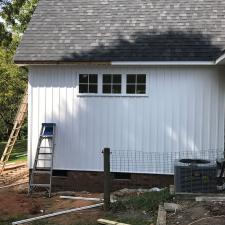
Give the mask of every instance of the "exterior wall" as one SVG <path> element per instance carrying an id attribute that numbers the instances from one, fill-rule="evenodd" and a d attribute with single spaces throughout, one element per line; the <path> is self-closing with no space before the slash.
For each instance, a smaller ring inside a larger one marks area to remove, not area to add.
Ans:
<path id="1" fill-rule="evenodd" d="M 188 151 L 198 151 L 212 149 L 223 149 L 224 145 L 224 72 L 222 68 L 210 66 L 168 67 L 103 67 L 53 66 L 30 66 L 29 71 L 29 135 L 28 139 L 29 159 L 29 166 L 32 167 L 40 129 L 43 122 L 53 122 L 57 123 L 56 145 L 54 163 L 54 169 L 86 171 L 103 171 L 101 150 L 105 147 L 109 147 L 113 150 L 140 151 L 154 153 Z M 148 96 L 143 97 L 111 96 L 95 96 L 78 96 L 78 73 L 119 73 L 123 74 L 132 73 L 146 73 L 148 77 Z M 153 167 L 147 171 L 135 165 L 125 172 L 155 173 L 172 174 L 171 168 L 157 169 L 161 167 Z"/>

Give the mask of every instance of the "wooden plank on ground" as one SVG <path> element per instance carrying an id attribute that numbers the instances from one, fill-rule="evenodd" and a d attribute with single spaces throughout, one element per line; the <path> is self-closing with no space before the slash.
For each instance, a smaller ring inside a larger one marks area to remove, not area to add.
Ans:
<path id="1" fill-rule="evenodd" d="M 156 225 L 166 225 L 166 214 L 167 214 L 163 206 L 159 205 L 158 214 L 157 221 Z"/>
<path id="2" fill-rule="evenodd" d="M 21 185 L 23 184 L 27 184 L 29 182 L 27 181 L 19 183 L 17 183 L 13 184 L 0 187 L 0 190 L 3 189 L 9 188 Z"/>
<path id="3" fill-rule="evenodd" d="M 60 196 L 61 199 L 66 199 L 77 200 L 92 201 L 102 201 L 105 199 L 96 198 L 82 197 L 68 196 Z"/>
<path id="4" fill-rule="evenodd" d="M 47 219 L 48 218 L 57 216 L 70 213 L 74 212 L 78 212 L 84 210 L 90 209 L 98 207 L 103 206 L 103 203 L 100 203 L 98 204 L 87 206 L 82 207 L 78 208 L 71 209 L 63 211 L 61 211 L 53 213 L 40 216 L 27 219 L 18 221 L 12 222 L 12 225 L 16 225 L 21 224 L 27 223 L 26 224 L 30 222 L 43 219 Z"/>
<path id="5" fill-rule="evenodd" d="M 100 224 L 107 225 L 130 225 L 128 224 L 122 223 L 114 221 L 107 220 L 103 219 L 99 219 L 96 221 Z"/>
<path id="6" fill-rule="evenodd" d="M 225 197 L 221 196 L 210 197 L 206 196 L 200 196 L 195 198 L 196 202 L 218 202 L 225 201 Z"/>

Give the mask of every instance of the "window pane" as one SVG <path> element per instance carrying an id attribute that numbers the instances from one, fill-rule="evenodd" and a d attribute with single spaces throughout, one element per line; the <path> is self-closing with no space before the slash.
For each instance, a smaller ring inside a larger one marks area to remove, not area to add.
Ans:
<path id="1" fill-rule="evenodd" d="M 91 84 L 93 85 L 89 85 L 89 93 L 97 93 L 97 85 L 93 84 L 95 85 Z"/>
<path id="2" fill-rule="evenodd" d="M 88 75 L 86 74 L 80 74 L 79 77 L 79 83 L 88 83 Z"/>
<path id="3" fill-rule="evenodd" d="M 121 93 L 121 85 L 113 85 L 112 89 L 112 93 L 117 93 L 115 94 Z"/>
<path id="4" fill-rule="evenodd" d="M 141 84 L 145 84 L 146 82 L 146 75 L 137 75 L 137 83 Z"/>
<path id="5" fill-rule="evenodd" d="M 103 93 L 111 93 L 111 85 L 103 85 Z"/>
<path id="6" fill-rule="evenodd" d="M 120 85 L 121 81 L 121 75 L 113 75 L 113 83 L 116 84 L 114 83 L 119 83 Z"/>
<path id="7" fill-rule="evenodd" d="M 136 75 L 134 75 L 128 74 L 127 77 L 127 83 L 133 83 L 133 85 L 136 81 Z"/>
<path id="8" fill-rule="evenodd" d="M 97 75 L 92 74 L 90 75 L 89 76 L 89 83 L 97 83 Z"/>
<path id="9" fill-rule="evenodd" d="M 79 87 L 79 93 L 88 93 L 88 84 L 80 84 Z"/>
<path id="10" fill-rule="evenodd" d="M 106 74 L 108 75 L 103 75 L 103 83 L 107 83 L 110 84 L 111 82 L 111 75 L 110 75 Z"/>
<path id="11" fill-rule="evenodd" d="M 127 85 L 127 91 L 126 89 L 127 94 L 135 94 L 135 85 Z"/>
<path id="12" fill-rule="evenodd" d="M 145 94 L 146 92 L 146 85 L 137 85 L 137 88 L 136 93 L 139 94 Z"/>

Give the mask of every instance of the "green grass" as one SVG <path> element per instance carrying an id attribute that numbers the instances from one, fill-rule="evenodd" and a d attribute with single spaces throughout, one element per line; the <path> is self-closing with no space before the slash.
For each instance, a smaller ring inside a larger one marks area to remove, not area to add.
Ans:
<path id="1" fill-rule="evenodd" d="M 122 223 L 133 225 L 147 225 L 152 223 L 156 220 L 155 216 L 149 215 L 144 215 L 143 212 L 138 211 L 135 211 L 127 213 L 112 214 L 111 215 L 109 214 L 105 216 L 105 219 L 107 219 L 112 221 L 116 221 Z"/>
<path id="2" fill-rule="evenodd" d="M 135 210 L 140 209 L 138 210 L 152 211 L 156 211 L 158 208 L 159 204 L 164 202 L 172 200 L 172 197 L 174 197 L 170 194 L 168 189 L 163 190 L 158 192 L 148 192 L 141 194 L 138 196 L 132 196 L 127 198 L 123 200 L 120 200 L 116 202 L 112 205 L 112 210 L 116 212 L 116 211 L 127 210 Z"/>
<path id="3" fill-rule="evenodd" d="M 20 215 L 16 216 L 9 217 L 5 219 L 0 219 L 0 224 L 3 225 L 11 225 L 12 223 L 13 222 L 18 221 L 24 219 L 25 219 L 25 217 Z"/>
<path id="4" fill-rule="evenodd" d="M 115 220 L 121 222 L 133 225 L 143 225 L 150 224 L 156 222 L 156 218 L 159 204 L 170 201 L 172 200 L 173 196 L 170 194 L 168 189 L 167 189 L 157 192 L 149 192 L 134 196 L 128 197 L 126 199 L 120 200 L 112 204 L 111 213 L 109 213 L 108 218 L 109 219 Z"/>
<path id="5" fill-rule="evenodd" d="M 18 140 L 16 143 L 10 156 L 9 162 L 15 162 L 20 161 L 22 162 L 27 160 L 27 156 L 24 154 L 27 154 L 27 140 Z M 6 143 L 7 142 L 0 142 L 0 158 L 4 150 Z"/>

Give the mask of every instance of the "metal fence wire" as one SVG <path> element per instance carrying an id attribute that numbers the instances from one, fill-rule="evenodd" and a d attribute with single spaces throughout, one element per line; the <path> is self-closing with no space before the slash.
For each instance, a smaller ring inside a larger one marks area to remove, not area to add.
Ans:
<path id="1" fill-rule="evenodd" d="M 111 149 L 111 158 L 110 162 L 111 166 L 111 172 L 132 173 L 138 173 L 157 174 L 174 175 L 174 164 L 177 160 L 182 159 L 201 159 L 215 161 L 220 158 L 224 158 L 224 151 L 221 147 L 221 149 L 216 149 L 194 150 L 183 151 L 165 152 L 147 152 L 143 151 L 125 150 L 117 150 Z"/>
<path id="2" fill-rule="evenodd" d="M 176 192 L 217 192 L 218 180 L 219 176 L 218 161 L 224 158 L 224 149 L 220 149 L 191 150 L 185 151 L 163 152 L 152 152 L 125 150 L 117 150 L 111 149 L 110 162 L 110 169 L 113 174 L 121 174 L 120 178 L 127 177 L 122 174 L 130 174 L 132 178 L 132 181 L 125 183 L 121 183 L 121 188 L 124 188 L 124 184 L 127 184 L 126 188 L 139 188 L 144 183 L 144 188 L 148 182 L 142 181 L 148 178 L 144 175 L 174 175 L 174 181 Z M 156 176 L 149 181 L 149 187 L 154 183 L 159 184 L 160 182 L 156 179 L 162 179 Z"/>

